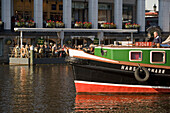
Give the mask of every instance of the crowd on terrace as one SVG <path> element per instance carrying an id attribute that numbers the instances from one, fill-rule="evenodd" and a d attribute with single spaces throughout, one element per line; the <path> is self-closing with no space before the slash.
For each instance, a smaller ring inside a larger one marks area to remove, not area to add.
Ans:
<path id="1" fill-rule="evenodd" d="M 25 58 L 29 58 L 30 56 L 30 51 L 32 47 L 33 47 L 34 55 L 35 58 L 49 58 L 60 57 L 64 57 L 68 55 L 67 47 L 64 44 L 63 47 L 59 46 L 57 48 L 56 44 L 52 44 L 48 45 L 44 44 L 45 45 L 40 45 L 38 44 L 34 47 L 31 45 L 25 44 L 27 45 L 22 45 L 21 49 L 17 44 L 14 48 L 11 49 L 11 53 L 10 55 L 11 57 L 20 58 L 20 57 Z"/>
<path id="2" fill-rule="evenodd" d="M 66 45 L 63 45 L 61 48 L 60 44 L 58 47 L 56 44 L 52 44 L 52 43 L 48 45 L 45 45 L 47 44 L 41 45 L 37 44 L 34 48 L 33 46 L 28 44 L 24 45 L 23 44 L 21 48 L 17 45 L 14 46 L 16 47 L 12 47 L 10 51 L 11 51 L 10 57 L 21 58 L 29 58 L 30 56 L 31 51 L 30 51 L 32 47 L 34 52 L 34 57 L 37 58 L 59 58 L 68 56 L 69 52 L 68 51 L 69 46 L 68 48 Z M 95 45 L 91 44 L 89 46 L 86 44 L 84 45 L 77 45 L 79 46 L 74 45 L 72 48 L 72 49 L 83 50 L 85 52 L 92 54 L 94 54 L 94 49 Z"/>

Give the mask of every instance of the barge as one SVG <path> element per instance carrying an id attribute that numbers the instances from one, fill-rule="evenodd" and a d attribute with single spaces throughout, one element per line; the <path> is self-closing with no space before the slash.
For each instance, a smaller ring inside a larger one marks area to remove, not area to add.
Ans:
<path id="1" fill-rule="evenodd" d="M 80 50 L 73 49 L 69 49 L 69 61 L 73 68 L 74 76 L 74 80 L 76 88 L 76 92 L 81 92 L 104 93 L 170 93 L 170 48 L 164 48 L 142 47 L 119 47 L 103 46 L 99 46 L 94 48 L 94 54 L 90 54 Z"/>

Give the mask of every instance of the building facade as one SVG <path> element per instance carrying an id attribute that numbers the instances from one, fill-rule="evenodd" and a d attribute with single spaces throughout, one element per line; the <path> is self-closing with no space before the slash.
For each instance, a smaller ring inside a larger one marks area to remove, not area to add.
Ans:
<path id="1" fill-rule="evenodd" d="M 1 0 L 1 18 L 4 23 L 4 27 L 7 31 L 11 29 L 11 16 L 15 16 L 17 20 L 24 19 L 32 19 L 35 21 L 37 29 L 38 28 L 43 28 L 43 21 L 50 19 L 58 21 L 62 21 L 65 23 L 65 27 L 67 28 L 71 28 L 73 23 L 77 21 L 86 22 L 92 22 L 92 28 L 94 29 L 98 29 L 98 23 L 103 22 L 114 22 L 116 25 L 118 29 L 120 29 L 124 26 L 121 26 L 126 22 L 136 23 L 141 25 L 140 31 L 144 32 L 145 30 L 145 18 L 144 20 L 145 14 L 145 0 L 104 0 L 106 1 L 100 0 Z"/>
<path id="2" fill-rule="evenodd" d="M 0 0 L 1 5 L 0 6 L 0 18 L 3 23 L 4 29 L 1 33 L 0 38 L 0 57 L 6 58 L 7 54 L 9 51 L 8 47 L 13 45 L 7 45 L 6 43 L 10 38 L 13 43 L 13 39 L 17 39 L 18 33 L 12 32 L 14 27 L 23 27 L 21 23 L 27 24 L 28 21 L 32 20 L 35 24 L 34 28 L 41 28 L 48 27 L 48 22 L 63 22 L 65 28 L 74 28 L 77 21 L 78 22 L 91 22 L 92 24 L 91 29 L 101 29 L 102 23 L 113 23 L 116 25 L 116 29 L 124 29 L 126 23 L 131 23 L 131 24 L 135 23 L 140 25 L 140 30 L 139 28 L 140 33 L 145 34 L 145 0 Z M 159 25 L 163 32 L 170 32 L 170 0 L 159 0 Z M 66 37 L 70 37 L 74 40 L 74 37 L 83 35 L 86 36 L 92 35 L 98 38 L 101 34 L 97 33 L 84 33 L 86 34 L 80 33 L 69 33 L 65 32 L 63 36 L 59 42 L 63 44 L 63 40 L 67 41 Z M 42 34 L 36 34 L 38 36 L 33 36 L 34 34 L 25 34 L 24 37 L 28 37 L 31 43 L 35 37 L 41 37 Z M 107 40 L 108 37 L 115 37 L 111 34 L 106 34 L 102 34 L 102 35 L 110 44 L 113 40 Z M 54 34 L 49 34 L 49 37 L 59 37 L 58 35 Z"/>
<path id="3" fill-rule="evenodd" d="M 57 21 L 62 21 L 65 23 L 65 27 L 67 28 L 71 28 L 73 23 L 77 21 L 86 22 L 92 22 L 92 28 L 94 29 L 98 29 L 98 23 L 103 22 L 114 22 L 119 30 L 120 29 L 122 28 L 124 23 L 128 22 L 140 24 L 140 31 L 143 32 L 145 31 L 145 0 L 104 0 L 106 1 L 100 0 L 1 0 L 1 19 L 4 23 L 4 27 L 7 31 L 11 29 L 11 17 L 14 16 L 18 19 L 32 19 L 35 21 L 37 29 L 38 28 L 43 28 L 43 21 L 50 19 Z M 170 30 L 169 26 L 170 10 L 169 5 L 170 7 L 170 1 L 168 0 L 160 0 L 159 3 L 159 11 L 160 9 L 159 18 L 159 25 L 163 31 L 164 32 L 169 32 Z"/>

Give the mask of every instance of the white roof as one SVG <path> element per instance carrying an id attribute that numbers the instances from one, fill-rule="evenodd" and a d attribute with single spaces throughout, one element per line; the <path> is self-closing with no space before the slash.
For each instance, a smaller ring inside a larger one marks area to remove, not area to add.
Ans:
<path id="1" fill-rule="evenodd" d="M 118 33 L 136 33 L 138 32 L 137 29 L 82 29 L 68 28 L 14 28 L 15 31 L 31 32 L 62 32 L 60 31 L 69 32 L 103 32 Z"/>

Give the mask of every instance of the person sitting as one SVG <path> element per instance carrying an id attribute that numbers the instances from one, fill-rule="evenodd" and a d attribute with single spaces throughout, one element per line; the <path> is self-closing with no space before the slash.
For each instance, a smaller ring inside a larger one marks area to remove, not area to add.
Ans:
<path id="1" fill-rule="evenodd" d="M 158 34 L 157 32 L 154 32 L 154 38 L 153 43 L 153 47 L 160 47 L 161 42 L 162 44 L 162 39 Z"/>
<path id="2" fill-rule="evenodd" d="M 14 48 L 15 57 L 16 59 L 19 55 L 19 48 L 17 44 Z"/>
<path id="3" fill-rule="evenodd" d="M 41 46 L 40 44 L 39 53 L 39 58 L 42 58 L 43 56 L 44 49 L 42 44 Z"/>
<path id="4" fill-rule="evenodd" d="M 25 48 L 25 57 L 28 58 L 29 58 L 29 50 L 30 52 L 29 47 L 26 43 Z"/>
<path id="5" fill-rule="evenodd" d="M 49 48 L 46 44 L 44 47 L 46 47 L 44 49 L 45 57 L 49 57 Z"/>
<path id="6" fill-rule="evenodd" d="M 56 54 L 55 53 L 55 51 L 57 48 L 55 43 L 52 47 L 52 55 Z"/>
<path id="7" fill-rule="evenodd" d="M 37 43 L 36 47 L 34 47 L 35 57 L 35 58 L 39 58 L 38 57 L 40 47 Z"/>
<path id="8" fill-rule="evenodd" d="M 54 46 L 52 48 L 52 54 L 54 57 L 58 57 L 58 52 L 56 44 L 54 44 Z"/>

